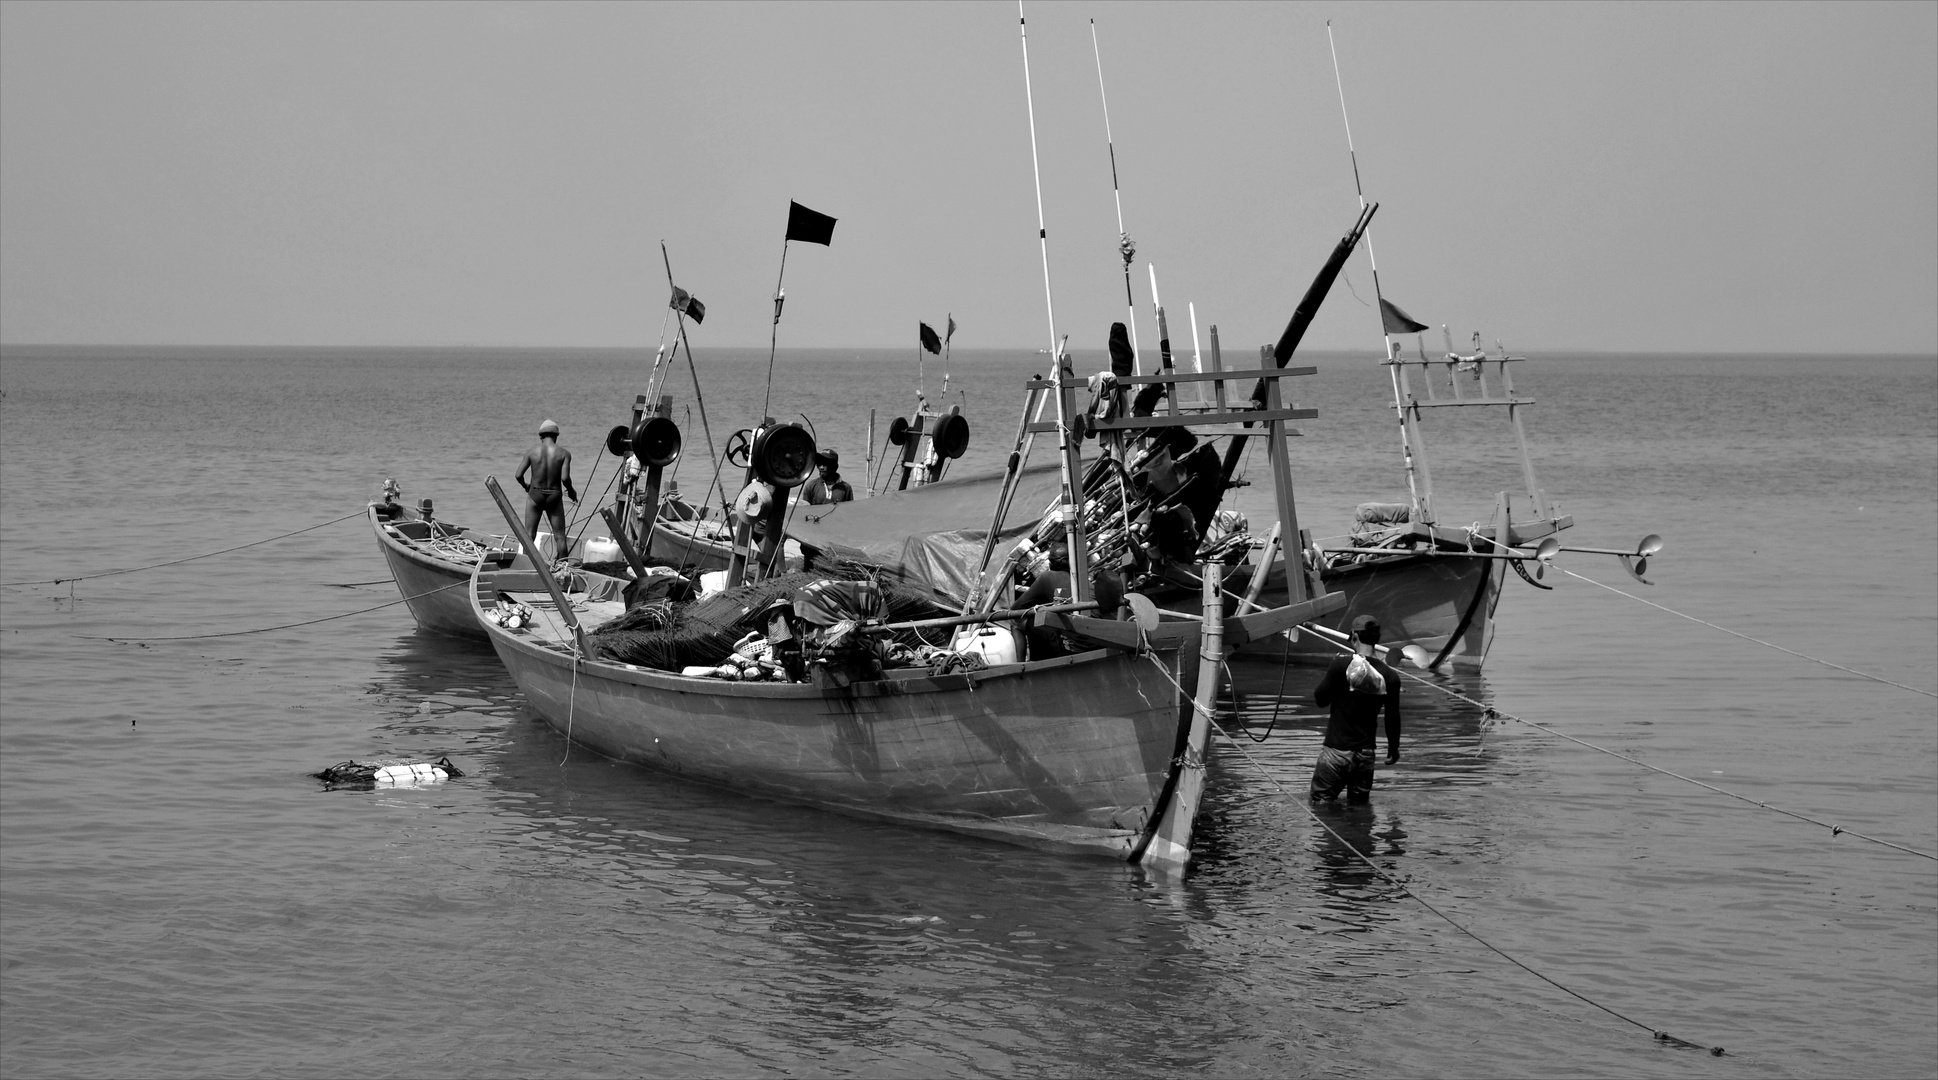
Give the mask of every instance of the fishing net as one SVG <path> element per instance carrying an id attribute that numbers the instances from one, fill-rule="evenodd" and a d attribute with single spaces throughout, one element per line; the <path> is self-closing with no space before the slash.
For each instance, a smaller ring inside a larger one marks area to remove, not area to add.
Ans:
<path id="1" fill-rule="evenodd" d="M 661 670 L 680 671 L 688 667 L 723 664 L 749 632 L 765 630 L 769 609 L 814 582 L 830 580 L 830 575 L 804 572 L 782 575 L 685 603 L 659 602 L 637 606 L 587 635 L 594 655 Z M 882 619 L 893 623 L 949 613 L 936 606 L 929 591 L 876 579 L 882 602 Z"/>

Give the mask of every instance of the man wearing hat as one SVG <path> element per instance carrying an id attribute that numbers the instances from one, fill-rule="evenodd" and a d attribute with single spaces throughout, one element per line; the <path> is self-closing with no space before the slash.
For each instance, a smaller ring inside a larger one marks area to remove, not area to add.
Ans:
<path id="1" fill-rule="evenodd" d="M 1380 638 L 1380 626 L 1372 616 L 1361 614 L 1351 621 L 1353 654 L 1335 658 L 1313 693 L 1316 705 L 1331 708 L 1331 717 L 1313 774 L 1310 797 L 1314 802 L 1333 800 L 1344 787 L 1350 804 L 1369 801 L 1373 782 L 1380 711 L 1386 710 L 1387 765 L 1398 761 L 1401 726 L 1399 703 L 1400 676 L 1389 666 L 1373 655 Z"/>
<path id="2" fill-rule="evenodd" d="M 851 486 L 838 473 L 838 453 L 833 450 L 817 451 L 816 458 L 820 473 L 806 485 L 803 496 L 807 503 L 819 505 L 850 501 L 854 498 Z"/>
<path id="3" fill-rule="evenodd" d="M 539 426 L 539 444 L 527 453 L 515 477 L 528 494 L 524 517 L 525 529 L 536 540 L 536 529 L 542 514 L 549 519 L 555 539 L 554 558 L 562 558 L 568 554 L 569 539 L 561 494 L 568 495 L 576 504 L 579 498 L 570 476 L 571 451 L 556 445 L 560 429 L 556 422 L 547 419 Z"/>

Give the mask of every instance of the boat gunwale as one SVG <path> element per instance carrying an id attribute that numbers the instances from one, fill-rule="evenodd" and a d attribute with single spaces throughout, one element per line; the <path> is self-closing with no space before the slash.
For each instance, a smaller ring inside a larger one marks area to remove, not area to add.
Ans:
<path id="1" fill-rule="evenodd" d="M 489 640 L 502 641 L 556 666 L 571 666 L 612 680 L 659 691 L 732 697 L 809 700 L 829 697 L 868 698 L 973 690 L 978 683 L 1092 663 L 1114 654 L 1140 651 L 1110 643 L 1066 656 L 991 666 L 978 671 L 931 675 L 909 668 L 908 673 L 836 686 L 819 686 L 809 683 L 766 681 L 737 681 L 694 676 L 603 658 L 578 656 L 568 642 L 557 642 L 512 631 L 486 618 L 482 593 L 486 586 L 483 560 L 471 576 L 470 604 Z M 1179 622 L 1179 639 L 1155 647 L 1152 652 L 1183 652 L 1193 647 L 1198 635 L 1195 624 Z"/>

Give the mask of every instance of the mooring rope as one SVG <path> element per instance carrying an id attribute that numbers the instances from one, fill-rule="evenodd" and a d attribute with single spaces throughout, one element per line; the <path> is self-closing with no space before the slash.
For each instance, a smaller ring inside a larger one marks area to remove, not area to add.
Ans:
<path id="1" fill-rule="evenodd" d="M 1546 733 L 1647 769 L 1762 808 L 1830 829 L 1833 836 L 1846 834 L 1907 853 L 1938 861 L 1938 856 L 1874 837 L 1712 785 L 1561 732 L 1541 723 L 1507 713 L 1440 684 L 1394 666 L 1397 673 L 1420 684 L 1480 708 L 1487 719 L 1501 718 L 1524 724 Z M 1343 651 L 1350 647 L 1321 637 L 1321 640 Z"/>
<path id="2" fill-rule="evenodd" d="M 314 525 L 268 538 L 204 554 L 130 568 L 114 570 L 95 574 L 79 575 L 42 580 L 9 582 L 0 583 L 0 587 L 9 587 L 45 584 L 59 584 L 121 575 L 151 569 L 182 564 L 265 544 L 338 523 L 367 514 L 367 509 L 360 509 L 352 513 Z"/>
<path id="3" fill-rule="evenodd" d="M 1917 687 L 1899 683 L 1786 648 L 1683 613 L 1561 567 L 1556 566 L 1562 573 L 1671 614 L 1784 653 L 1864 678 L 1938 699 L 1938 693 Z"/>
<path id="4" fill-rule="evenodd" d="M 1704 1050 L 1716 1057 L 1726 1053 L 1722 1046 L 1706 1046 L 1681 1038 L 1637 1020 L 1590 998 L 1533 968 L 1480 936 L 1428 901 L 1391 874 L 1325 822 L 1308 804 L 1289 791 L 1239 742 L 1216 726 L 1211 726 L 1288 800 L 1297 802 L 1309 817 L 1356 857 L 1401 893 L 1419 904 L 1461 933 L 1520 969 L 1576 999 L 1652 1034 L 1656 1040 L 1689 1049 Z"/>
<path id="5" fill-rule="evenodd" d="M 228 632 L 157 637 L 106 636 L 94 635 L 74 635 L 86 639 L 118 642 L 175 641 L 242 636 L 313 625 L 379 610 L 470 584 L 468 578 L 437 589 L 351 612 L 282 625 Z"/>
<path id="6" fill-rule="evenodd" d="M 1483 709 L 1487 718 L 1501 718 L 1524 724 L 1551 735 L 1628 762 L 1648 770 L 1683 781 L 1752 805 L 1830 829 L 1833 836 L 1844 834 L 1938 862 L 1938 855 L 1894 843 L 1734 792 L 1660 767 L 1556 730 L 1546 725 L 1499 710 L 1451 689 L 1428 681 L 1409 672 L 1399 671 L 1406 677 Z"/>

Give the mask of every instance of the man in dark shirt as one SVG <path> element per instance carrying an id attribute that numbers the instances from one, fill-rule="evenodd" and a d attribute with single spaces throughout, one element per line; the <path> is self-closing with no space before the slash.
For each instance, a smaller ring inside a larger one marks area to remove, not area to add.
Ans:
<path id="1" fill-rule="evenodd" d="M 838 471 L 838 453 L 832 449 L 816 453 L 819 475 L 808 481 L 802 496 L 807 503 L 818 505 L 852 501 L 854 497 L 851 485 L 841 477 Z"/>
<path id="2" fill-rule="evenodd" d="M 1316 705 L 1331 708 L 1331 717 L 1312 777 L 1310 798 L 1315 802 L 1335 799 L 1342 788 L 1347 790 L 1349 804 L 1369 801 L 1373 782 L 1379 716 L 1383 707 L 1386 714 L 1387 764 L 1398 762 L 1401 725 L 1399 702 L 1400 677 L 1390 666 L 1374 657 L 1374 647 L 1380 640 L 1380 626 L 1370 615 L 1359 615 L 1351 621 L 1354 655 L 1335 658 L 1313 693 Z"/>

